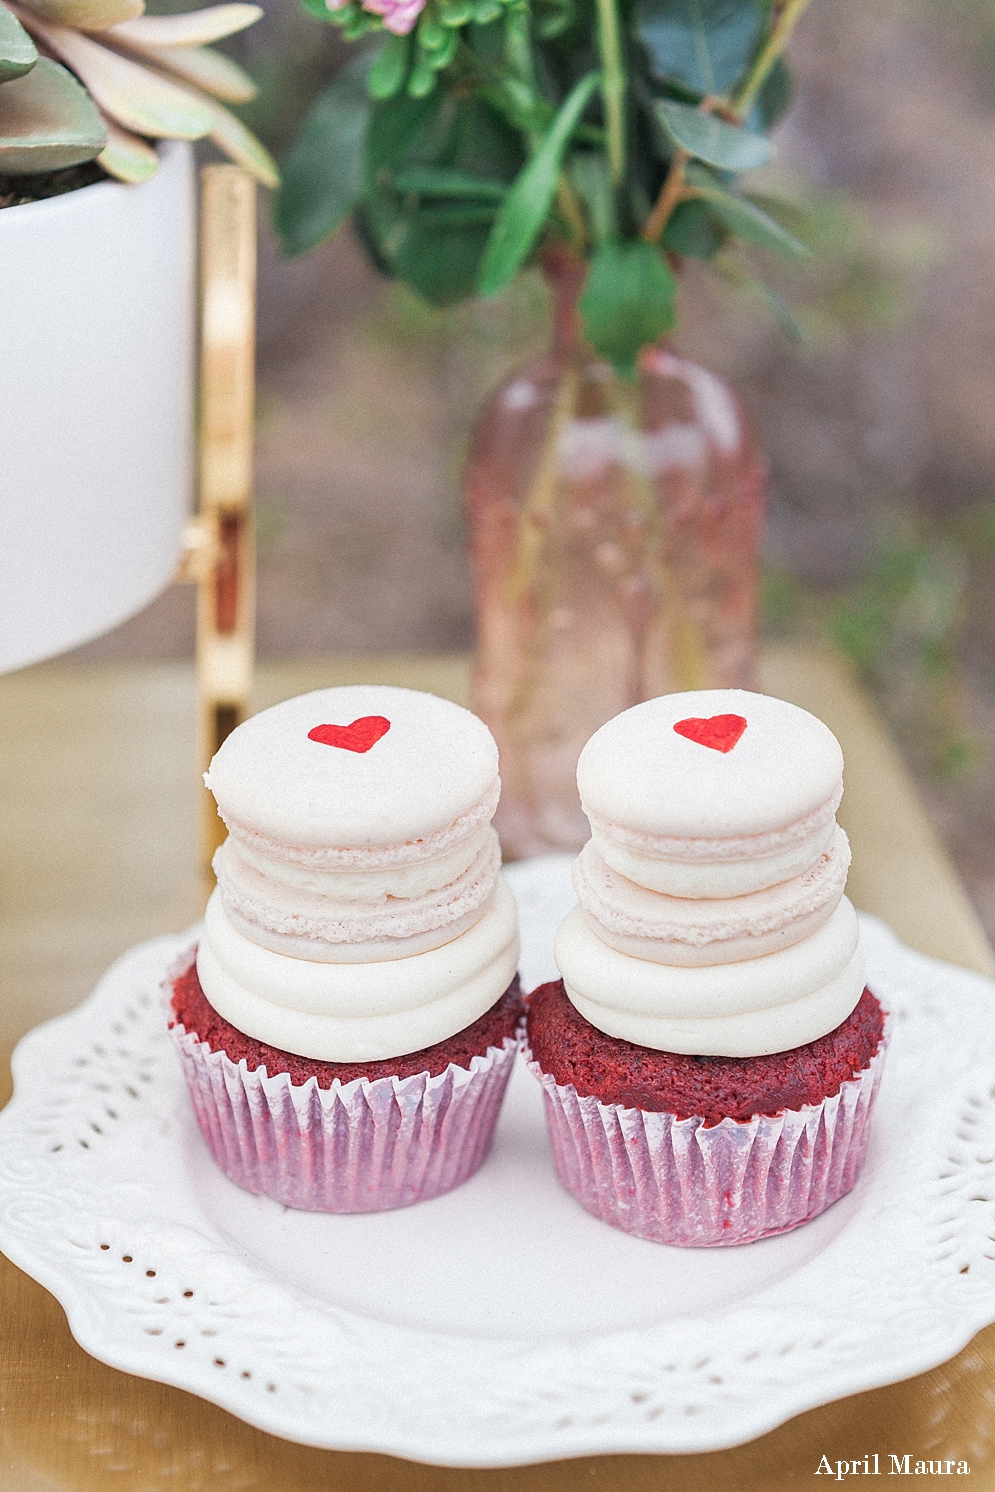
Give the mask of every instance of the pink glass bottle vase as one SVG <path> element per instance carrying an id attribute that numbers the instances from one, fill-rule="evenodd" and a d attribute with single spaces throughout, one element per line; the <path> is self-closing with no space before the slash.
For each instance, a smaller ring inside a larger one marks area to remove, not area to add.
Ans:
<path id="1" fill-rule="evenodd" d="M 477 587 L 477 644 L 472 706 L 491 728 L 500 747 L 503 794 L 495 820 L 508 858 L 580 847 L 590 835 L 574 783 L 578 755 L 590 735 L 613 715 L 644 699 L 670 691 L 708 687 L 754 687 L 759 547 L 767 467 L 737 397 L 716 375 L 656 345 L 643 350 L 636 379 L 627 383 L 582 343 L 577 307 L 585 266 L 558 252 L 545 265 L 554 290 L 554 334 L 551 352 L 517 372 L 484 406 L 472 442 L 467 481 L 470 540 Z"/>

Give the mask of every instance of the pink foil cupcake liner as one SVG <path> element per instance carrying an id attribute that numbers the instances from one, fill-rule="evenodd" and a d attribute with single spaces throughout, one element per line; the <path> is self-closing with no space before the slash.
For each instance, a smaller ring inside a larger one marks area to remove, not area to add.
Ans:
<path id="1" fill-rule="evenodd" d="M 302 1085 L 293 1085 L 287 1072 L 270 1077 L 263 1067 L 250 1072 L 244 1060 L 237 1064 L 178 1024 L 171 1028 L 201 1131 L 216 1163 L 236 1184 L 296 1209 L 333 1212 L 367 1212 L 396 1209 L 443 1194 L 472 1177 L 488 1153 L 505 1089 L 516 1057 L 517 1044 L 510 1039 L 471 1059 L 470 1070 L 452 1064 L 441 1074 L 354 1080 L 322 1090 L 314 1077 Z"/>
<path id="2" fill-rule="evenodd" d="M 887 1038 L 887 1032 L 867 1068 L 842 1084 L 838 1093 L 819 1104 L 743 1121 L 727 1118 L 708 1128 L 701 1118 L 678 1119 L 670 1114 L 603 1103 L 543 1073 L 526 1046 L 528 1067 L 542 1085 L 549 1133 L 557 1176 L 563 1186 L 593 1215 L 614 1227 L 652 1241 L 686 1247 L 737 1245 L 786 1232 L 816 1217 L 855 1187 L 866 1151 L 870 1117 L 879 1084 Z"/>

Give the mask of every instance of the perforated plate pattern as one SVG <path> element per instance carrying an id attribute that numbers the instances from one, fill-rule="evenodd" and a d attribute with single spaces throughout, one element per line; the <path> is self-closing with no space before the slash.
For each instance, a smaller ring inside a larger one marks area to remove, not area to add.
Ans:
<path id="1" fill-rule="evenodd" d="M 548 1182 L 537 1087 L 517 1073 L 506 1136 L 478 1178 L 447 1199 L 386 1215 L 396 1251 L 457 1250 L 472 1213 L 500 1184 L 508 1234 L 492 1243 L 503 1254 L 520 1241 L 522 1298 L 540 1300 L 525 1240 L 533 1231 L 575 1284 L 580 1320 L 561 1333 L 519 1311 L 496 1330 L 434 1322 L 430 1298 L 421 1325 L 395 1302 L 387 1283 L 377 1309 L 336 1300 L 334 1270 L 328 1288 L 310 1289 L 263 1233 L 338 1226 L 250 1199 L 209 1169 L 164 1024 L 159 983 L 193 934 L 143 943 L 114 964 L 84 1006 L 31 1032 L 15 1053 L 16 1098 L 0 1117 L 0 1247 L 59 1298 L 80 1344 L 111 1365 L 188 1389 L 281 1436 L 316 1445 L 381 1451 L 444 1464 L 501 1465 L 611 1451 L 705 1451 L 749 1440 L 814 1404 L 914 1374 L 947 1359 L 995 1317 L 995 988 L 987 980 L 907 951 L 880 922 L 863 920 L 871 984 L 893 1014 L 893 1033 L 867 1165 L 856 1193 L 806 1230 L 725 1254 L 733 1264 L 627 1239 L 589 1218 Z M 658 1271 L 668 1311 L 616 1326 L 594 1307 L 595 1289 L 583 1273 L 593 1249 L 601 1270 Z M 548 943 L 564 876 L 557 862 L 524 863 L 512 875 L 526 923 L 525 950 Z M 709 1270 L 738 1270 L 724 1300 L 708 1294 Z M 515 1147 L 525 1134 L 533 1150 L 517 1186 Z M 250 1239 L 237 1209 L 256 1204 Z M 585 1328 L 583 1291 L 591 1291 L 591 1323 Z M 496 1267 L 481 1244 L 480 1271 Z"/>

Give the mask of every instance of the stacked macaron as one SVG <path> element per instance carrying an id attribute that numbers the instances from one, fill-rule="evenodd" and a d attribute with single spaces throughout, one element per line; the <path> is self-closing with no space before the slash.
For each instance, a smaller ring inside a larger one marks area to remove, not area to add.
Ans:
<path id="1" fill-rule="evenodd" d="M 854 1184 L 866 1139 L 866 1119 L 880 1066 L 881 1008 L 865 988 L 856 914 L 843 892 L 851 853 L 835 816 L 842 794 L 842 753 L 829 728 L 805 711 L 771 697 L 723 689 L 665 696 L 627 710 L 596 733 L 581 755 L 577 780 L 593 834 L 574 868 L 579 905 L 559 927 L 555 953 L 563 984 L 543 987 L 529 1017 L 531 1048 L 544 1083 L 560 1177 L 599 1216 L 648 1237 L 679 1243 L 737 1243 L 792 1227 L 821 1211 Z M 611 1109 L 643 1111 L 645 1150 L 624 1141 L 629 1176 L 642 1155 L 647 1171 L 620 1197 L 613 1145 L 626 1125 Z M 694 1179 L 674 1168 L 681 1153 L 706 1168 Z M 595 1166 L 589 1150 L 595 1132 L 603 1153 Z M 592 1130 L 592 1104 L 604 1111 Z"/>
<path id="2" fill-rule="evenodd" d="M 433 696 L 402 689 L 358 685 L 301 696 L 251 718 L 227 738 L 206 776 L 230 835 L 215 857 L 217 878 L 195 962 L 174 981 L 174 1027 L 201 1127 L 216 1158 L 234 1180 L 294 1206 L 333 1211 L 381 1210 L 436 1195 L 472 1175 L 485 1155 L 511 1066 L 520 1004 L 515 974 L 518 946 L 515 904 L 499 873 L 500 852 L 491 821 L 500 789 L 496 746 L 486 727 L 466 710 Z"/>

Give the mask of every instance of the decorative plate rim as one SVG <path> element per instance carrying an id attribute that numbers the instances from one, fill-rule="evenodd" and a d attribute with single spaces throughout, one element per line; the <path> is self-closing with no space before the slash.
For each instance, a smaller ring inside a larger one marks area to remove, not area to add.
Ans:
<path id="1" fill-rule="evenodd" d="M 870 982 L 893 1013 L 894 1027 L 875 1130 L 880 1152 L 847 1223 L 823 1250 L 785 1276 L 728 1305 L 650 1326 L 551 1341 L 422 1330 L 320 1301 L 242 1255 L 163 1161 L 176 1143 L 175 1104 L 186 1102 L 177 1061 L 164 1031 L 158 985 L 192 933 L 154 939 L 127 952 L 105 975 L 84 1005 L 31 1031 L 14 1052 L 15 1096 L 0 1117 L 0 1249 L 60 1300 L 78 1343 L 114 1367 L 192 1391 L 266 1431 L 316 1447 L 379 1452 L 442 1465 L 496 1467 L 595 1454 L 704 1452 L 744 1443 L 815 1406 L 928 1370 L 951 1357 L 995 1317 L 995 1030 L 992 981 L 906 949 L 876 918 L 861 918 Z M 564 898 L 563 856 L 510 867 L 525 926 L 525 962 L 547 936 Z M 179 1353 L 174 1345 L 195 1332 L 218 1345 Z M 196 1271 L 198 1294 L 179 1288 Z M 531 987 L 543 972 L 534 956 Z"/>

